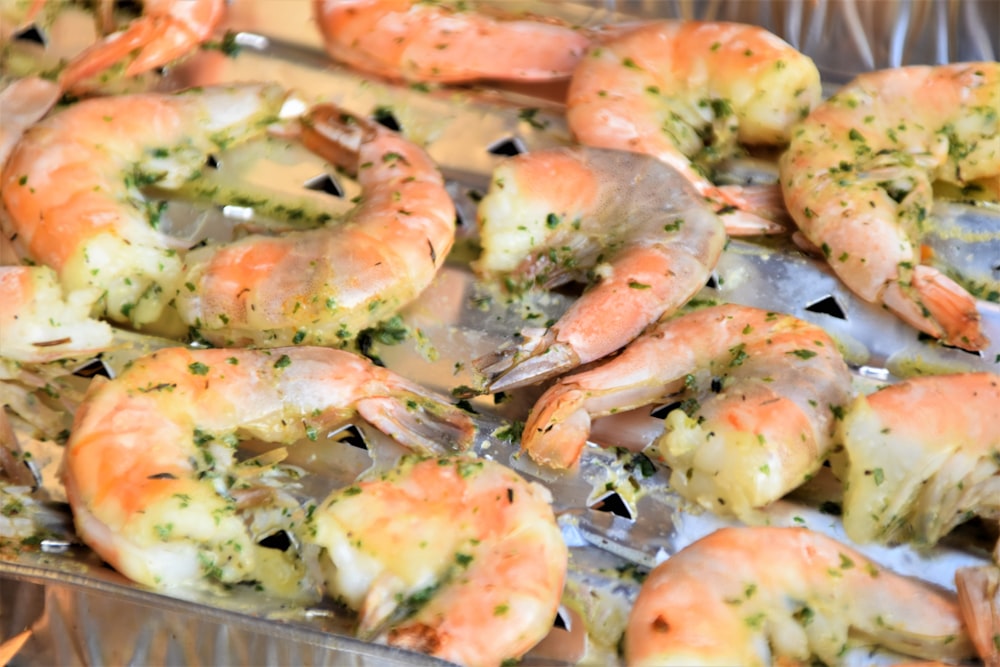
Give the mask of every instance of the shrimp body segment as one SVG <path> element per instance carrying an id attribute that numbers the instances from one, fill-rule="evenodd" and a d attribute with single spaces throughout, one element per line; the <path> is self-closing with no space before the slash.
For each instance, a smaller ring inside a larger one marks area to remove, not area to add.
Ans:
<path id="1" fill-rule="evenodd" d="M 337 346 L 354 339 L 359 331 L 387 318 L 412 301 L 432 282 L 455 241 L 455 208 L 436 165 L 423 149 L 392 131 L 328 105 L 315 106 L 302 120 L 300 141 L 328 161 L 356 175 L 363 197 L 344 223 L 275 237 L 251 236 L 223 246 L 196 250 L 187 255 L 186 289 L 182 289 L 177 302 L 182 317 L 210 341 L 227 345 L 257 344 L 270 346 L 297 343 Z"/>
<path id="2" fill-rule="evenodd" d="M 314 0 L 313 8 L 327 51 L 333 59 L 386 78 L 411 81 L 452 83 L 486 79 L 497 80 L 544 81 L 568 78 L 589 44 L 589 38 L 584 32 L 551 20 L 528 16 L 522 18 L 495 16 L 474 10 L 454 9 L 439 3 L 418 2 L 414 0 Z"/>
<path id="3" fill-rule="evenodd" d="M 269 533 L 254 534 L 255 521 L 285 507 L 294 515 L 298 505 L 278 504 L 281 488 L 268 482 L 265 465 L 236 462 L 238 440 L 250 437 L 267 442 L 292 443 L 358 415 L 405 445 L 427 453 L 467 447 L 474 431 L 466 414 L 418 386 L 351 353 L 323 348 L 295 347 L 268 351 L 168 348 L 139 359 L 116 379 L 92 385 L 77 414 L 65 454 L 64 481 L 79 536 L 112 566 L 131 579 L 151 587 L 179 591 L 215 583 L 231 584 L 257 580 L 268 586 L 288 577 L 301 576 L 300 564 L 291 555 L 280 557 L 255 542 Z M 293 534 L 304 522 L 304 514 L 294 527 L 283 526 Z"/>
<path id="4" fill-rule="evenodd" d="M 883 304 L 911 325 L 949 344 L 972 350 L 982 349 L 989 343 L 981 329 L 975 300 L 966 290 L 934 268 L 921 264 L 920 235 L 932 225 L 933 182 L 940 181 L 964 186 L 1000 175 L 1000 63 L 982 62 L 929 67 L 915 66 L 862 74 L 813 111 L 797 129 L 780 163 L 781 182 L 787 209 L 806 238 L 823 253 L 831 267 L 846 286 L 868 302 Z"/>
<path id="5" fill-rule="evenodd" d="M 183 283 L 184 267 L 179 245 L 157 229 L 158 207 L 144 197 L 139 188 L 153 184 L 165 188 L 178 187 L 202 169 L 208 155 L 226 145 L 258 135 L 276 119 L 286 94 L 278 86 L 245 85 L 204 89 L 170 96 L 152 94 L 89 99 L 52 114 L 30 128 L 14 149 L 2 174 L 2 200 L 9 214 L 7 232 L 24 256 L 54 269 L 67 291 L 93 289 L 102 295 L 92 314 L 140 326 L 158 320 Z"/>
<path id="6" fill-rule="evenodd" d="M 77 293 L 64 294 L 53 271 L 46 267 L 2 266 L 0 270 L 0 294 L 4 295 L 0 307 L 0 357 L 22 363 L 43 363 L 71 357 L 88 357 L 112 346 L 113 333 L 109 324 L 89 318 L 92 295 Z"/>
<path id="7" fill-rule="evenodd" d="M 487 378 L 490 392 L 534 383 L 605 356 L 624 346 L 651 324 L 681 307 L 706 283 L 722 251 L 726 236 L 720 219 L 677 171 L 646 155 L 597 148 L 574 147 L 532 152 L 507 160 L 494 171 L 490 189 L 478 209 L 483 252 L 474 267 L 480 277 L 503 280 L 520 288 L 535 286 L 550 288 L 574 280 L 593 284 L 548 331 L 523 330 L 521 342 L 476 362 Z"/>
<path id="8" fill-rule="evenodd" d="M 734 23 L 685 21 L 657 21 L 644 24 L 593 46 L 574 73 L 567 98 L 567 120 L 577 140 L 588 145 L 652 154 L 684 174 L 702 194 L 723 205 L 747 208 L 736 191 L 725 192 L 712 184 L 704 173 L 719 161 L 740 152 L 739 144 L 778 145 L 788 142 L 791 127 L 821 100 L 820 74 L 813 61 L 764 28 Z"/>
<path id="9" fill-rule="evenodd" d="M 675 554 L 649 574 L 633 607 L 625 635 L 625 662 L 633 666 L 704 665 L 770 665 L 790 661 L 805 663 L 814 657 L 831 666 L 838 663 L 852 636 L 862 635 L 865 642 L 872 642 L 907 655 L 950 662 L 972 657 L 973 651 L 953 595 L 883 569 L 859 553 L 823 535 L 803 528 L 723 528 Z"/>
<path id="10" fill-rule="evenodd" d="M 143 13 L 121 31 L 112 33 L 75 57 L 60 74 L 59 84 L 67 91 L 84 86 L 87 81 L 113 67 L 124 63 L 124 76 L 132 77 L 168 64 L 189 54 L 210 38 L 225 16 L 226 0 L 142 0 Z M 110 0 L 103 0 L 102 5 L 111 5 Z"/>
<path id="11" fill-rule="evenodd" d="M 631 343 L 620 355 L 588 370 L 561 378 L 533 405 L 523 432 L 522 447 L 535 461 L 557 467 L 574 466 L 588 437 L 592 418 L 669 400 L 681 400 L 681 408 L 667 413 L 664 433 L 647 451 L 672 467 L 671 486 L 686 497 L 720 514 L 742 516 L 789 493 L 819 469 L 833 443 L 835 411 L 848 402 L 851 388 L 850 373 L 833 340 L 819 327 L 786 315 L 735 305 L 724 305 L 697 310 L 663 322 Z"/>
<path id="12" fill-rule="evenodd" d="M 956 526 L 976 515 L 989 519 L 1000 518 L 1000 376 L 987 372 L 911 378 L 854 400 L 838 427 L 838 439 L 843 442 L 846 468 L 840 473 L 845 483 L 843 524 L 849 537 L 858 542 L 911 540 L 931 547 Z"/>
<path id="13" fill-rule="evenodd" d="M 370 477 L 331 495 L 314 513 L 315 541 L 325 548 L 328 591 L 359 611 L 359 635 L 469 666 L 495 666 L 525 653 L 550 631 L 562 594 L 569 555 L 553 515 L 549 491 L 495 462 L 465 458 L 422 459 L 406 456 L 398 467 L 378 477 Z"/>

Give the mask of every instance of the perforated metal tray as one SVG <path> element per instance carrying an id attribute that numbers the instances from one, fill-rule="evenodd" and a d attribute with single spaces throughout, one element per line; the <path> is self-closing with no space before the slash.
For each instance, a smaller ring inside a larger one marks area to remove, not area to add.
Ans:
<path id="1" fill-rule="evenodd" d="M 402 344 L 374 348 L 387 366 L 442 393 L 473 383 L 468 361 L 497 347 L 531 315 L 556 316 L 568 305 L 568 296 L 546 295 L 509 303 L 475 281 L 466 264 L 475 252 L 475 204 L 502 154 L 570 142 L 562 117 L 559 87 L 531 86 L 416 89 L 369 80 L 333 65 L 325 56 L 303 0 L 239 0 L 230 22 L 244 51 L 233 60 L 212 52 L 168 73 L 161 85 L 167 89 L 224 80 L 280 80 L 312 100 L 330 100 L 362 115 L 389 108 L 405 134 L 424 144 L 441 166 L 459 210 L 459 246 L 428 292 L 401 315 L 412 333 Z M 331 605 L 295 606 L 249 593 L 176 600 L 138 587 L 105 566 L 74 540 L 65 507 L 56 503 L 44 515 L 52 536 L 40 549 L 0 563 L 0 645 L 11 652 L 11 664 L 256 664 L 442 664 L 425 656 L 358 641 L 351 636 L 352 619 Z M 508 464 L 552 488 L 563 534 L 571 548 L 571 570 L 559 629 L 526 657 L 524 664 L 615 663 L 617 644 L 642 571 L 726 522 L 707 515 L 688 512 L 666 486 L 664 474 L 649 475 L 629 453 L 588 446 L 579 475 L 561 476 L 531 466 L 496 432 L 525 414 L 539 391 L 527 388 L 497 405 L 489 396 L 472 400 L 482 434 L 476 452 Z M 1000 36 L 982 27 L 1000 24 L 997 3 L 987 0 L 944 5 L 936 2 L 632 2 L 518 3 L 590 26 L 619 18 L 683 16 L 747 21 L 767 26 L 816 58 L 828 83 L 840 82 L 856 71 L 898 64 L 996 58 Z M 1000 307 L 983 301 L 981 310 L 993 347 L 975 355 L 929 343 L 893 317 L 852 297 L 823 265 L 788 247 L 732 241 L 701 297 L 785 311 L 820 324 L 839 340 L 852 363 L 859 391 L 919 369 L 997 369 L 1000 361 Z M 346 210 L 348 205 L 314 189 L 328 170 L 305 151 L 273 141 L 240 149 L 238 179 L 276 197 L 315 208 Z M 980 270 L 985 279 L 1000 282 L 1000 232 L 983 237 L 984 223 L 997 230 L 995 213 L 966 207 L 942 207 L 937 211 L 962 233 L 941 235 L 940 247 Z M 966 540 L 923 555 L 906 547 L 864 549 L 870 556 L 898 570 L 950 588 L 955 567 L 984 561 L 986 555 Z M 305 446 L 294 449 L 292 462 L 310 467 L 317 489 L 342 483 L 369 465 L 365 452 L 339 441 L 320 453 Z M 802 523 L 845 539 L 836 518 L 819 510 L 828 493 L 821 479 L 808 490 L 772 508 L 773 523 Z M 255 213 L 235 208 L 190 209 L 175 203 L 170 208 L 178 233 L 199 233 Z M 594 437 L 611 444 L 629 428 L 656 429 L 647 411 L 597 423 Z M 75 24 L 56 26 L 45 58 L 74 51 L 89 40 L 78 16 Z M 846 660 L 869 663 L 880 658 L 861 648 Z M 46 488 L 57 502 L 61 495 L 50 464 Z M 58 457 L 58 449 L 30 442 L 41 457 Z M 107 365 L 114 371 L 130 354 L 108 355 Z M 734 175 L 747 168 L 767 174 L 767 166 L 734 164 Z M 970 228 L 980 233 L 975 246 L 962 242 Z M 362 428 L 373 451 L 380 437 Z M 340 183 L 350 198 L 353 183 Z"/>

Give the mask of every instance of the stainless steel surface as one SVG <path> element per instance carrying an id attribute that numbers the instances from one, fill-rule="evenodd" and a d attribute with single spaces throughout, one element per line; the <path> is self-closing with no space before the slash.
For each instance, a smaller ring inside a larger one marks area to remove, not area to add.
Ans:
<path id="1" fill-rule="evenodd" d="M 512 301 L 474 279 L 466 263 L 475 253 L 474 207 L 500 157 L 490 149 L 506 142 L 526 150 L 569 142 L 557 92 L 545 87 L 415 89 L 366 80 L 327 61 L 304 2 L 288 0 L 243 0 L 234 7 L 233 25 L 245 50 L 234 60 L 203 53 L 201 62 L 172 70 L 163 85 L 175 87 L 218 80 L 273 79 L 286 83 L 307 100 L 331 100 L 361 115 L 388 106 L 408 137 L 424 144 L 441 166 L 460 211 L 459 248 L 425 295 L 401 315 L 412 334 L 400 345 L 373 348 L 386 365 L 444 394 L 474 383 L 469 361 L 499 345 L 528 318 L 557 316 L 569 304 L 566 295 L 536 295 Z M 423 656 L 357 641 L 351 637 L 351 617 L 332 605 L 294 606 L 240 592 L 178 600 L 139 588 L 103 565 L 71 537 L 52 464 L 44 482 L 53 502 L 44 506 L 50 537 L 43 548 L 0 563 L 0 649 L 26 628 L 32 632 L 10 664 L 192 664 L 251 663 L 364 665 L 440 663 Z M 475 450 L 549 486 L 572 559 L 563 613 L 570 629 L 559 629 L 526 657 L 525 664 L 614 663 L 629 604 L 639 587 L 637 574 L 726 522 L 691 510 L 666 487 L 666 476 L 629 451 L 588 447 L 578 475 L 557 475 L 520 458 L 503 431 L 524 417 L 539 390 L 516 391 L 498 404 L 491 396 L 470 399 L 482 432 Z M 816 58 L 829 82 L 845 80 L 850 73 L 887 65 L 996 57 L 1000 28 L 1000 3 L 992 1 L 699 2 L 610 0 L 602 4 L 543 3 L 541 11 L 559 11 L 578 23 L 597 24 L 623 17 L 684 16 L 746 21 L 768 26 Z M 841 286 L 825 266 L 785 245 L 774 247 L 733 240 L 699 299 L 729 301 L 786 311 L 822 325 L 842 344 L 855 370 L 859 391 L 919 369 L 997 369 L 1000 362 L 1000 306 L 982 301 L 980 307 L 994 343 L 986 352 L 974 355 L 928 342 L 881 309 L 861 302 Z M 346 211 L 347 203 L 301 187 L 329 170 L 304 150 L 271 140 L 237 151 L 219 177 L 229 184 L 310 207 Z M 336 440 L 293 447 L 290 463 L 309 469 L 302 492 L 315 495 L 347 481 L 372 464 L 368 452 Z M 985 561 L 985 553 L 958 543 L 925 555 L 907 547 L 865 549 L 871 557 L 898 570 L 951 588 L 954 567 Z M 771 508 L 767 520 L 776 524 L 805 524 L 844 539 L 838 519 L 819 510 L 828 495 L 820 480 L 812 489 Z M 960 234 L 941 239 L 942 247 L 984 281 L 1000 282 L 995 234 L 976 247 L 965 242 L 973 236 Z M 169 209 L 178 233 L 199 234 L 243 220 L 252 211 L 173 205 Z M 620 417 L 595 424 L 595 439 L 611 444 L 628 429 Z M 359 424 L 374 458 L 386 457 L 384 438 Z M 974 214 L 996 223 L 995 211 L 948 207 L 957 224 Z M 645 410 L 628 416 L 647 433 L 659 423 Z M 609 512 L 603 502 L 614 493 L 626 517 Z M 25 446 L 51 458 L 59 455 L 38 442 Z M 128 353 L 108 356 L 112 370 L 126 361 Z M 356 186 L 343 180 L 348 199 Z"/>

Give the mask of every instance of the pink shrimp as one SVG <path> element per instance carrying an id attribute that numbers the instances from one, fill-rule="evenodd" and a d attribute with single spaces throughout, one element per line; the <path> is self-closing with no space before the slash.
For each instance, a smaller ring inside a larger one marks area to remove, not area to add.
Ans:
<path id="1" fill-rule="evenodd" d="M 316 542 L 326 550 L 321 558 L 327 568 L 327 591 L 359 610 L 359 636 L 415 650 L 470 667 L 496 667 L 521 656 L 550 632 L 561 598 L 568 565 L 568 553 L 551 508 L 549 491 L 496 462 L 466 458 L 421 459 L 410 456 L 384 475 L 371 475 L 325 499 L 312 515 Z"/>
<path id="2" fill-rule="evenodd" d="M 536 461 L 559 468 L 575 465 L 589 436 L 591 418 L 676 398 L 685 401 L 665 417 L 666 432 L 647 451 L 671 465 L 671 486 L 684 496 L 718 513 L 744 517 L 798 487 L 821 467 L 834 443 L 835 412 L 849 401 L 851 386 L 849 371 L 833 340 L 819 327 L 787 315 L 736 305 L 723 305 L 698 310 L 664 321 L 634 341 L 618 356 L 582 372 L 562 377 L 535 402 L 523 430 L 522 449 Z"/>
<path id="3" fill-rule="evenodd" d="M 589 44 L 586 32 L 561 24 L 557 21 L 533 16 L 515 17 L 492 16 L 481 11 L 450 9 L 441 4 L 404 0 L 314 0 L 314 13 L 328 52 L 335 60 L 374 74 L 392 79 L 433 82 L 459 82 L 483 79 L 528 81 L 544 81 L 568 78 Z"/>
<path id="4" fill-rule="evenodd" d="M 937 269 L 923 264 L 918 238 L 932 223 L 933 182 L 944 181 L 961 186 L 1000 177 L 1000 63 L 982 62 L 930 67 L 915 66 L 862 74 L 813 111 L 797 128 L 780 162 L 781 183 L 788 210 L 806 239 L 823 254 L 832 269 L 850 290 L 870 303 L 882 304 L 912 326 L 949 344 L 971 350 L 985 349 L 989 342 L 983 332 L 975 297 Z"/>
<path id="5" fill-rule="evenodd" d="M 720 210 L 724 211 L 729 234 L 771 232 L 781 228 L 756 214 L 756 206 L 739 187 L 715 187 L 705 174 L 715 163 L 738 152 L 739 144 L 780 145 L 788 141 L 792 125 L 806 115 L 821 99 L 820 75 L 812 60 L 761 27 L 732 23 L 685 21 L 658 21 L 646 23 L 594 45 L 573 74 L 567 101 L 567 118 L 573 134 L 583 144 L 652 154 L 684 174 Z"/>
<path id="6" fill-rule="evenodd" d="M 514 343 L 476 361 L 477 368 L 486 375 L 489 391 L 505 390 L 538 382 L 617 351 L 658 319 L 674 312 L 704 286 L 721 253 L 726 238 L 722 222 L 677 171 L 646 155 L 587 147 L 574 147 L 531 152 L 504 162 L 494 172 L 490 188 L 478 209 L 482 254 L 474 266 L 479 275 L 523 286 L 553 287 L 574 280 L 592 283 L 570 309 L 547 330 L 525 329 Z"/>
<path id="7" fill-rule="evenodd" d="M 123 31 L 113 33 L 72 59 L 60 74 L 59 83 L 64 90 L 71 90 L 86 86 L 92 78 L 114 66 L 124 64 L 124 76 L 131 77 L 168 64 L 188 54 L 209 38 L 225 17 L 226 0 L 143 0 L 143 14 L 131 22 Z M 110 0 L 102 0 L 106 7 Z"/>
<path id="8" fill-rule="evenodd" d="M 814 656 L 826 664 L 838 664 L 853 631 L 882 646 L 916 657 L 952 662 L 972 657 L 973 649 L 953 595 L 881 568 L 858 552 L 823 535 L 803 528 L 756 527 L 720 529 L 679 552 L 650 572 L 633 607 L 625 635 L 625 659 L 630 666 L 711 665 L 758 666 L 807 662 Z"/>
<path id="9" fill-rule="evenodd" d="M 179 591 L 215 584 L 259 581 L 267 587 L 304 580 L 301 563 L 291 554 L 277 555 L 257 544 L 257 518 L 267 518 L 272 509 L 288 508 L 287 520 L 299 519 L 292 532 L 303 525 L 305 516 L 270 478 L 271 467 L 258 460 L 242 465 L 235 456 L 240 440 L 250 438 L 287 445 L 338 425 L 358 415 L 403 444 L 423 453 L 444 453 L 468 447 L 475 428 L 465 412 L 415 384 L 356 355 L 326 348 L 299 347 L 268 350 L 167 348 L 140 358 L 114 380 L 94 382 L 77 412 L 64 458 L 64 482 L 79 536 L 105 560 L 130 579 L 162 590 Z M 268 503 L 281 500 L 280 508 Z"/>

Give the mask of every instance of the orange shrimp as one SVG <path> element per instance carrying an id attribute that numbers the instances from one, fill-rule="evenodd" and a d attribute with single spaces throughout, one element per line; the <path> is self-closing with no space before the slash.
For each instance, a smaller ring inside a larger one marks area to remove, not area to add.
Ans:
<path id="1" fill-rule="evenodd" d="M 880 567 L 856 551 L 824 535 L 802 528 L 723 528 L 685 548 L 654 569 L 644 583 L 631 612 L 625 636 L 625 659 L 631 666 L 706 665 L 763 665 L 805 663 L 815 656 L 825 664 L 838 664 L 854 630 L 868 640 L 910 656 L 952 662 L 972 657 L 973 650 L 953 595 Z"/>
<path id="2" fill-rule="evenodd" d="M 523 430 L 522 449 L 538 462 L 555 467 L 574 466 L 589 436 L 591 418 L 673 399 L 684 400 L 665 417 L 666 431 L 647 451 L 671 466 L 671 485 L 678 493 L 720 514 L 746 516 L 798 487 L 821 467 L 834 443 L 835 412 L 849 401 L 852 379 L 834 341 L 819 327 L 786 315 L 738 305 L 723 305 L 698 310 L 662 322 L 632 342 L 619 356 L 582 372 L 562 377 L 535 402 Z"/>
<path id="3" fill-rule="evenodd" d="M 60 74 L 59 83 L 64 90 L 86 88 L 90 80 L 114 66 L 124 64 L 124 76 L 132 77 L 170 63 L 188 54 L 211 37 L 225 16 L 226 0 L 143 0 L 143 14 L 131 22 L 123 31 L 113 33 L 73 58 Z M 102 0 L 106 13 L 111 0 Z"/>
<path id="4" fill-rule="evenodd" d="M 813 111 L 798 127 L 780 161 L 781 182 L 787 209 L 810 244 L 821 251 L 832 269 L 850 290 L 870 303 L 882 304 L 912 326 L 951 345 L 971 350 L 985 349 L 989 342 L 982 330 L 975 297 L 937 269 L 924 264 L 918 237 L 932 224 L 933 182 L 942 181 L 962 186 L 1000 176 L 1000 63 L 982 62 L 929 67 L 915 66 L 862 74 Z"/>
<path id="5" fill-rule="evenodd" d="M 473 266 L 480 276 L 528 286 L 554 287 L 572 280 L 593 283 L 557 322 L 547 329 L 526 329 L 515 343 L 475 362 L 487 377 L 487 391 L 498 391 L 538 382 L 617 351 L 653 323 L 681 307 L 707 282 L 726 241 L 722 222 L 679 173 L 649 156 L 583 146 L 531 152 L 503 162 L 494 172 L 489 190 L 477 209 L 483 253 Z"/>
<path id="6" fill-rule="evenodd" d="M 422 652 L 470 667 L 494 667 L 521 656 L 549 633 L 559 605 L 568 566 L 568 553 L 551 508 L 550 492 L 497 462 L 466 458 L 420 459 L 411 455 L 387 473 L 369 477 L 334 493 L 313 512 L 316 543 L 324 547 L 328 591 L 359 610 L 359 636 Z"/>
<path id="7" fill-rule="evenodd" d="M 567 119 L 574 136 L 583 144 L 652 154 L 684 174 L 724 215 L 729 234 L 754 234 L 781 229 L 772 222 L 761 217 L 746 192 L 735 186 L 715 187 L 706 174 L 714 164 L 737 153 L 740 145 L 782 145 L 788 141 L 792 125 L 806 115 L 821 99 L 820 75 L 813 61 L 762 27 L 732 23 L 686 21 L 657 21 L 646 23 L 594 45 L 573 74 L 567 100 Z"/>
<path id="8" fill-rule="evenodd" d="M 214 243 L 188 253 L 184 243 L 157 230 L 157 206 L 147 201 L 140 186 L 153 184 L 166 190 L 180 186 L 202 168 L 208 155 L 234 143 L 260 137 L 278 117 L 287 94 L 277 85 L 242 84 L 198 89 L 174 95 L 147 94 L 85 100 L 52 115 L 30 129 L 12 153 L 2 177 L 2 197 L 10 216 L 8 232 L 23 255 L 55 269 L 66 291 L 95 287 L 102 298 L 93 305 L 94 314 L 154 330 L 177 318 L 208 341 L 226 345 L 348 344 L 360 330 L 386 318 L 414 299 L 433 279 L 455 240 L 454 205 L 433 162 L 422 149 L 393 132 L 329 106 L 316 107 L 302 121 L 301 141 L 339 166 L 357 173 L 364 197 L 345 223 L 275 236 L 251 235 L 230 243 Z"/>
<path id="9" fill-rule="evenodd" d="M 451 9 L 439 3 L 427 3 L 414 0 L 313 0 L 314 13 L 330 57 L 356 68 L 388 78 L 413 81 L 454 83 L 484 79 L 530 81 L 544 81 L 568 78 L 590 42 L 586 33 L 553 20 L 529 16 L 519 18 L 494 16 L 478 11 Z"/>
<path id="10" fill-rule="evenodd" d="M 65 452 L 63 478 L 79 536 L 105 560 L 130 579 L 163 590 L 180 591 L 218 584 L 259 581 L 267 588 L 305 580 L 298 555 L 275 553 L 256 544 L 272 530 L 285 529 L 295 536 L 305 522 L 304 510 L 284 493 L 271 465 L 256 459 L 241 465 L 235 455 L 241 438 L 288 444 L 338 425 L 357 415 L 407 446 L 426 453 L 443 453 L 469 446 L 474 430 L 468 414 L 415 384 L 356 355 L 326 348 L 297 347 L 268 350 L 167 348 L 138 359 L 114 380 L 94 382 L 77 412 Z M 297 522 L 277 529 L 271 519 Z"/>

